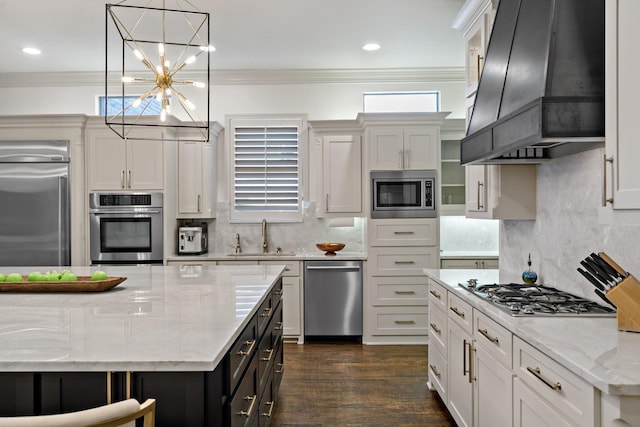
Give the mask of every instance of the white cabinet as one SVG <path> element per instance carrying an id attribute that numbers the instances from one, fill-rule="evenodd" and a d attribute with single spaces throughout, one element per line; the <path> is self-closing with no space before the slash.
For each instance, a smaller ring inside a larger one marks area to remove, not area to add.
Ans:
<path id="1" fill-rule="evenodd" d="M 280 265 L 285 264 L 285 269 L 283 273 L 283 335 L 285 338 L 299 340 L 301 339 L 302 323 L 302 286 L 301 263 L 298 261 L 282 260 L 284 261 L 259 261 L 260 265 Z"/>
<path id="2" fill-rule="evenodd" d="M 435 126 L 409 126 L 407 127 L 387 127 L 373 128 L 368 131 L 369 157 L 369 170 L 425 170 L 438 168 L 438 145 L 440 144 L 439 127 Z"/>
<path id="3" fill-rule="evenodd" d="M 147 132 L 157 140 L 124 140 L 120 138 L 103 124 L 102 128 L 88 128 L 87 133 L 87 168 L 89 191 L 153 190 L 163 191 L 164 187 L 164 143 L 161 130 L 151 129 Z"/>
<path id="4" fill-rule="evenodd" d="M 536 165 L 473 165 L 466 167 L 466 216 L 470 218 L 514 220 L 532 220 L 536 218 Z"/>
<path id="5" fill-rule="evenodd" d="M 178 190 L 177 199 L 178 203 L 177 218 L 215 218 L 216 214 L 215 151 L 215 147 L 211 142 L 193 141 L 178 141 L 178 171 L 177 175 L 178 181 L 177 186 Z"/>
<path id="6" fill-rule="evenodd" d="M 499 268 L 499 259 L 496 257 L 494 258 L 441 258 L 441 269 L 495 269 Z"/>
<path id="7" fill-rule="evenodd" d="M 640 160 L 640 147 L 637 143 L 637 104 L 640 97 L 640 87 L 637 81 L 637 71 L 640 66 L 640 59 L 635 53 L 636 48 L 634 43 L 640 36 L 640 29 L 637 24 L 640 17 L 640 3 L 634 0 L 614 0 L 605 2 L 605 84 L 605 122 L 606 132 L 603 189 L 603 203 L 606 207 L 601 210 L 601 222 L 612 223 L 640 223 L 640 182 L 637 171 Z"/>
<path id="8" fill-rule="evenodd" d="M 450 302 L 447 334 L 448 342 L 448 391 L 446 403 L 451 415 L 459 426 L 471 427 L 473 423 L 473 378 L 472 374 L 473 352 L 473 345 L 471 332 L 460 325 L 459 321 L 465 322 L 464 313 L 471 322 L 471 307 L 465 314 L 465 304 L 449 295 Z"/>
<path id="9" fill-rule="evenodd" d="M 338 213 L 343 214 L 347 213 L 361 215 L 362 211 L 362 167 L 361 143 L 359 135 L 328 135 L 322 137 L 322 198 L 319 202 L 323 213 Z"/>

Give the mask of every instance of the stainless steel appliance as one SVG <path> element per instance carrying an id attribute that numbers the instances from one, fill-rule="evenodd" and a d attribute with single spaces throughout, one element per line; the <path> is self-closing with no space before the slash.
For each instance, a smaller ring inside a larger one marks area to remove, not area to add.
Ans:
<path id="1" fill-rule="evenodd" d="M 0 233 L 0 265 L 6 266 L 43 265 L 69 266 L 71 260 L 70 227 L 69 141 L 0 141 L 0 204 L 1 208 Z"/>
<path id="2" fill-rule="evenodd" d="M 92 264 L 163 264 L 163 193 L 90 193 L 90 256 Z"/>
<path id="3" fill-rule="evenodd" d="M 306 338 L 340 337 L 361 340 L 363 329 L 362 274 L 362 262 L 353 260 L 316 260 L 318 261 L 304 261 L 304 334 Z"/>
<path id="4" fill-rule="evenodd" d="M 426 170 L 422 171 L 371 171 L 371 198 L 372 202 L 371 213 L 371 218 L 428 218 L 437 216 L 436 201 L 436 180 L 437 172 L 433 170 Z"/>
<path id="5" fill-rule="evenodd" d="M 178 234 L 178 254 L 183 255 L 193 255 L 204 254 L 208 252 L 208 228 L 206 223 L 188 223 L 179 227 Z"/>
<path id="6" fill-rule="evenodd" d="M 475 280 L 471 279 L 466 284 L 458 284 L 460 286 L 505 312 L 515 317 L 530 316 L 566 316 L 603 317 L 612 317 L 616 315 L 615 310 L 598 304 L 589 300 L 555 288 L 539 285 L 510 283 L 506 284 L 476 284 Z"/>

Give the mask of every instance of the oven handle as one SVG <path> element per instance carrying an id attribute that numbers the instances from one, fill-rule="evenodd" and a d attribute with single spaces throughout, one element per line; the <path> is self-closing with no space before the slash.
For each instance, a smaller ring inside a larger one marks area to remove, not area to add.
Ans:
<path id="1" fill-rule="evenodd" d="M 91 214 L 96 215 L 100 215 L 121 214 L 129 214 L 133 215 L 142 214 L 158 214 L 162 212 L 160 210 L 156 210 L 134 211 L 117 211 L 113 210 L 115 211 L 95 212 L 91 212 Z"/>

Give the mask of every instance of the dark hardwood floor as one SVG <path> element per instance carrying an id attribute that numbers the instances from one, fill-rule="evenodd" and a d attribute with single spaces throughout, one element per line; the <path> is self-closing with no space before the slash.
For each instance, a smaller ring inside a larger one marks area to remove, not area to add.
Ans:
<path id="1" fill-rule="evenodd" d="M 345 343 L 313 343 L 301 345 L 285 342 L 285 370 L 272 420 L 272 427 L 382 426 L 397 427 L 404 426 L 445 427 L 456 426 L 436 393 L 427 390 L 427 346 L 421 345 L 384 346 Z"/>

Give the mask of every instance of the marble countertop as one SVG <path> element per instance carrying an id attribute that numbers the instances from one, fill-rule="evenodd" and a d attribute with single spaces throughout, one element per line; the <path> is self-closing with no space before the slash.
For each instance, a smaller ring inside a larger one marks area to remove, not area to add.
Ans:
<path id="1" fill-rule="evenodd" d="M 190 267 L 132 266 L 67 267 L 78 275 L 90 275 L 93 270 L 102 269 L 112 276 L 127 277 L 125 281 L 108 291 L 77 293 L 0 293 L 0 372 L 70 371 L 210 371 L 216 367 L 282 273 L 284 265 L 245 266 L 240 270 L 231 266 Z M 44 267 L 0 267 L 2 273 L 17 272 L 23 274 L 33 271 L 49 271 Z"/>
<path id="2" fill-rule="evenodd" d="M 282 254 L 269 253 L 265 254 L 259 253 L 251 253 L 249 252 L 240 254 L 228 253 L 210 253 L 199 255 L 174 255 L 167 258 L 168 261 L 185 261 L 189 262 L 222 261 L 259 260 L 270 261 L 277 260 L 294 261 L 335 259 L 342 260 L 367 260 L 366 254 L 359 252 L 338 251 L 335 255 L 326 255 L 323 251 L 319 251 L 296 253 L 291 253 L 285 252 Z"/>
<path id="3" fill-rule="evenodd" d="M 458 286 L 458 283 L 466 282 L 470 278 L 478 278 L 478 284 L 499 282 L 499 270 L 494 270 L 424 269 L 426 275 L 447 287 L 452 292 L 505 327 L 518 336 L 605 393 L 613 395 L 640 395 L 640 333 L 618 331 L 616 317 L 563 317 L 559 318 L 549 317 L 513 317 L 503 312 Z"/>

